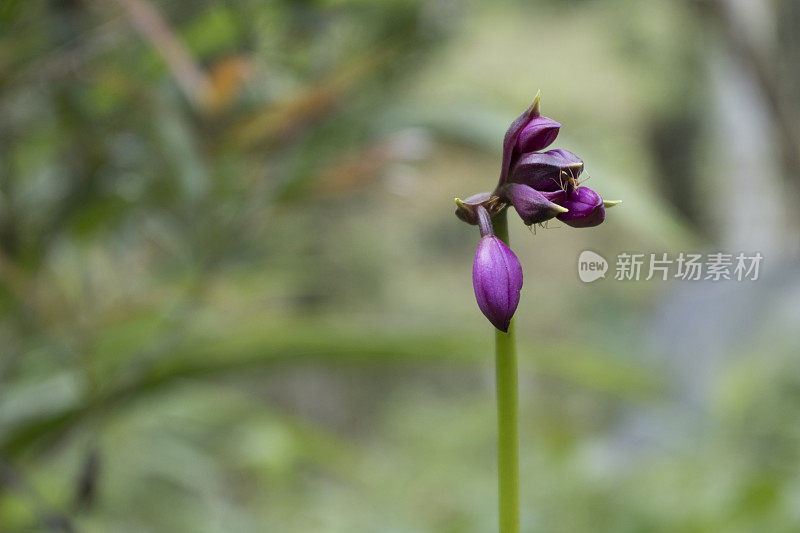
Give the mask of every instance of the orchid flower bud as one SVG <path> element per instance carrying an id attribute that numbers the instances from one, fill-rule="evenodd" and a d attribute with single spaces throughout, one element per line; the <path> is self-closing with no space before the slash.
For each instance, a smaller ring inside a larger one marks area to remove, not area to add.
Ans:
<path id="1" fill-rule="evenodd" d="M 556 218 L 573 227 L 579 228 L 596 226 L 603 222 L 605 217 L 605 207 L 602 198 L 593 190 L 582 185 L 581 187 L 573 188 L 566 191 L 566 200 L 558 203 L 568 209 L 568 212 L 560 214 Z"/>
<path id="2" fill-rule="evenodd" d="M 473 267 L 473 287 L 479 308 L 489 321 L 498 329 L 504 332 L 508 332 L 509 325 L 518 305 L 520 297 L 520 292 L 523 282 L 522 269 L 516 256 L 503 241 L 490 233 L 481 237 L 476 252 Z"/>
<path id="3" fill-rule="evenodd" d="M 552 119 L 542 116 L 532 117 L 519 133 L 516 144 L 516 148 L 520 154 L 522 153 L 542 150 L 551 144 L 557 137 L 561 124 Z"/>
<path id="4" fill-rule="evenodd" d="M 545 192 L 538 191 L 526 185 L 514 183 L 508 183 L 501 190 L 502 195 L 510 201 L 526 225 L 530 225 L 544 222 L 560 214 L 566 213 L 567 209 L 554 202 L 559 200 L 563 203 L 566 195 L 565 191 Z"/>
<path id="5" fill-rule="evenodd" d="M 540 153 L 531 153 L 523 154 L 517 162 L 511 172 L 508 181 L 511 182 L 524 184 L 541 191 L 555 191 L 564 188 L 565 179 L 577 178 L 583 170 L 584 165 L 582 160 L 570 152 L 558 149 Z"/>

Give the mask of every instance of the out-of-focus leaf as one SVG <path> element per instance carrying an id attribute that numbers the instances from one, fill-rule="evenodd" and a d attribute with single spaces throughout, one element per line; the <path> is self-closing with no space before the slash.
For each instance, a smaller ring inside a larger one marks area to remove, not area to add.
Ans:
<path id="1" fill-rule="evenodd" d="M 186 379 L 207 379 L 302 363 L 346 365 L 395 365 L 488 364 L 490 355 L 487 347 L 477 338 L 467 338 L 462 335 L 372 335 L 346 334 L 310 325 L 306 328 L 287 327 L 275 329 L 252 324 L 219 338 L 205 336 L 172 349 L 171 356 L 156 363 L 136 377 L 130 377 L 88 403 L 72 407 L 53 415 L 46 415 L 18 427 L 4 438 L 1 449 L 6 455 L 15 456 L 34 444 L 52 442 L 89 417 L 131 404 L 138 398 L 154 394 Z M 575 346 L 541 343 L 527 350 L 525 344 L 520 347 L 523 354 L 532 353 L 533 372 L 569 381 L 580 386 L 612 394 L 636 398 L 647 397 L 658 391 L 660 385 L 656 378 L 642 369 L 618 362 L 600 352 Z"/>

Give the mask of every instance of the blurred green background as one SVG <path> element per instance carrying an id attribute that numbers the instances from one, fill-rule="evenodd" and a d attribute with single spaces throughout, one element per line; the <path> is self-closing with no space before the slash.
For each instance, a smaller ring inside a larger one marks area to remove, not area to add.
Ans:
<path id="1" fill-rule="evenodd" d="M 541 88 L 543 112 L 564 124 L 556 144 L 583 157 L 592 187 L 607 198 L 624 200 L 600 227 L 580 231 L 557 224 L 532 232 L 511 216 L 511 240 L 524 268 L 525 284 L 516 320 L 520 346 L 523 531 L 557 532 L 787 532 L 800 530 L 800 285 L 798 194 L 800 99 L 800 4 L 794 0 L 542 0 L 533 2 L 432 0 L 208 1 L 152 0 L 1 0 L 0 5 L 0 532 L 488 532 L 496 527 L 495 433 L 492 330 L 473 301 L 470 268 L 479 233 L 455 218 L 452 199 L 491 189 L 498 179 L 503 131 Z M 613 261 L 620 252 L 761 252 L 765 259 L 757 282 L 614 281 L 579 282 L 576 259 L 587 248 Z"/>

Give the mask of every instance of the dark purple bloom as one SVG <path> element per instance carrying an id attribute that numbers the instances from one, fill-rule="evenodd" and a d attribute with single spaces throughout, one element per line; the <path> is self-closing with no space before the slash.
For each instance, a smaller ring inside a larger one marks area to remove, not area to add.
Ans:
<path id="1" fill-rule="evenodd" d="M 596 192 L 589 188 L 584 186 L 580 186 L 575 188 L 569 187 L 564 193 L 564 200 L 554 200 L 568 210 L 568 212 L 562 213 L 557 216 L 558 219 L 573 227 L 579 228 L 596 226 L 603 222 L 605 217 L 605 207 L 602 199 Z"/>
<path id="2" fill-rule="evenodd" d="M 544 222 L 560 214 L 566 213 L 567 209 L 555 202 L 564 200 L 564 191 L 546 192 L 541 192 L 526 185 L 515 183 L 508 183 L 501 189 L 502 195 L 510 201 L 525 224 L 530 225 Z"/>
<path id="3" fill-rule="evenodd" d="M 519 302 L 521 289 L 523 282 L 522 270 L 516 255 L 498 238 L 493 235 L 485 235 L 480 239 L 476 252 L 473 267 L 473 285 L 476 298 L 479 308 L 491 323 L 499 330 L 507 332 L 512 318 Z"/>

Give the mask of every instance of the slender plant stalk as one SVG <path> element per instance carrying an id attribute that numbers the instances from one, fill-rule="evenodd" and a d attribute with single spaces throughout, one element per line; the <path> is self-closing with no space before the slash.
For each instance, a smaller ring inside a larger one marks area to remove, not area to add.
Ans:
<path id="1" fill-rule="evenodd" d="M 519 533 L 519 446 L 518 423 L 518 381 L 516 348 L 513 318 L 507 334 L 495 329 L 496 339 L 496 383 L 498 426 L 498 483 L 499 505 L 499 533 Z M 506 210 L 493 219 L 495 235 L 508 245 L 509 241 Z"/>

